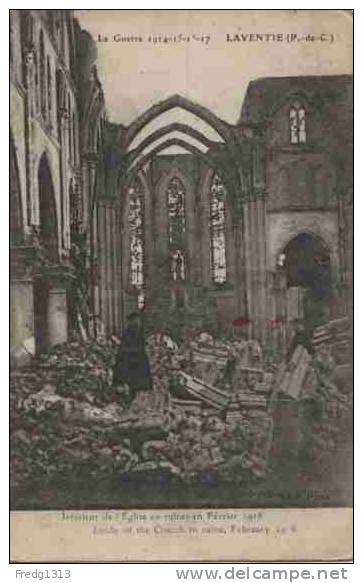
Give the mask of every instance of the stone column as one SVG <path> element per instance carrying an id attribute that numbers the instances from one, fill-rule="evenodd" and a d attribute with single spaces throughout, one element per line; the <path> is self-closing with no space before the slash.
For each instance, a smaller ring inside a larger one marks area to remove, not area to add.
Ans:
<path id="1" fill-rule="evenodd" d="M 67 176 L 67 158 L 66 154 L 67 150 L 66 146 L 68 141 L 64 139 L 67 131 L 69 122 L 66 110 L 63 108 L 59 108 L 58 114 L 59 118 L 59 126 L 60 134 L 59 138 L 60 146 L 60 173 L 61 185 L 60 208 L 61 230 L 61 237 L 60 241 L 62 249 L 63 248 L 67 247 L 67 235 L 69 238 L 69 233 L 66 234 L 66 225 L 69 224 L 70 216 L 70 206 Z"/>
<path id="2" fill-rule="evenodd" d="M 35 117 L 39 110 L 38 93 L 38 88 L 35 82 L 35 77 L 36 65 L 34 57 L 35 55 L 33 50 L 27 50 L 25 57 L 25 85 L 27 90 L 26 94 L 27 98 L 25 102 L 26 106 L 25 121 L 25 129 L 28 135 L 32 136 L 32 118 Z M 31 175 L 34 173 L 33 162 L 33 156 L 27 140 L 26 141 L 26 169 L 29 176 L 29 186 L 26 190 L 26 209 L 25 224 L 29 226 L 37 222 L 37 218 L 35 204 L 34 185 L 37 183 L 35 177 Z"/>
<path id="3" fill-rule="evenodd" d="M 10 285 L 10 348 L 11 364 L 16 367 L 27 365 L 31 357 L 35 352 L 34 324 L 33 293 L 33 288 L 32 279 L 12 279 Z"/>
<path id="4" fill-rule="evenodd" d="M 95 208 L 95 197 L 96 177 L 97 159 L 98 161 L 97 153 L 92 151 L 84 151 L 82 154 L 82 168 L 81 168 L 83 192 L 82 208 L 83 212 L 82 223 L 82 230 L 86 232 L 92 219 L 91 215 Z"/>
<path id="5" fill-rule="evenodd" d="M 47 311 L 48 335 L 48 341 L 50 346 L 56 345 L 67 341 L 68 332 L 67 327 L 67 301 L 66 290 L 61 287 L 50 287 L 48 294 Z"/>
<path id="6" fill-rule="evenodd" d="M 35 249 L 31 246 L 19 246 L 10 248 L 10 348 L 11 366 L 18 367 L 28 364 L 31 357 L 35 352 L 34 311 L 33 277 L 31 265 L 34 261 L 35 257 Z"/>

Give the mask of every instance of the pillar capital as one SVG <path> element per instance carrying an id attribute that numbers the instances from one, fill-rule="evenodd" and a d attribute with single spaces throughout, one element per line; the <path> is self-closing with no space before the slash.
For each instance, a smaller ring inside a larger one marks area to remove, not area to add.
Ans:
<path id="1" fill-rule="evenodd" d="M 36 263 L 37 259 L 37 251 L 35 246 L 15 246 L 10 248 L 10 268 L 11 280 L 20 279 L 24 280 L 31 279 L 34 272 L 34 267 Z"/>
<path id="2" fill-rule="evenodd" d="M 37 271 L 37 275 L 43 277 L 46 282 L 47 282 L 49 290 L 66 290 L 70 284 L 73 278 L 73 270 L 71 266 L 67 264 L 64 265 L 60 264 L 55 264 L 53 265 L 43 265 L 39 267 Z"/>

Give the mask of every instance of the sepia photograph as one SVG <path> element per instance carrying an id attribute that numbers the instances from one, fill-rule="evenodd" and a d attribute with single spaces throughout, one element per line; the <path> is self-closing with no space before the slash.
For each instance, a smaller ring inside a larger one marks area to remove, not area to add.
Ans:
<path id="1" fill-rule="evenodd" d="M 353 306 L 353 145 L 352 10 L 124 10 L 10 9 L 10 490 L 12 554 L 17 559 L 43 556 L 25 536 L 34 521 L 51 516 L 55 526 L 86 525 L 93 541 L 106 533 L 90 522 L 110 521 L 108 537 L 121 535 L 120 525 L 148 521 L 148 558 L 181 558 L 173 548 L 159 551 L 152 541 L 188 535 L 183 520 L 194 520 L 201 536 L 216 535 L 219 521 L 223 521 L 223 545 L 253 525 L 266 538 L 257 543 L 259 560 L 274 557 L 265 520 L 279 516 L 293 538 L 306 517 L 316 529 L 342 512 L 346 544 L 352 549 L 353 399 L 352 332 Z M 315 543 L 317 558 L 350 558 L 338 545 L 325 552 L 331 522 L 327 522 L 324 540 Z M 209 555 L 190 542 L 185 557 L 231 559 L 215 541 Z M 56 533 L 49 558 L 82 560 L 59 542 Z M 145 556 L 134 530 L 132 551 L 112 550 L 121 561 Z M 285 536 L 275 558 L 288 558 L 291 539 Z M 296 542 L 300 560 L 315 558 Z M 108 553 L 98 549 L 98 560 L 107 559 Z M 44 528 L 40 536 L 52 539 Z"/>

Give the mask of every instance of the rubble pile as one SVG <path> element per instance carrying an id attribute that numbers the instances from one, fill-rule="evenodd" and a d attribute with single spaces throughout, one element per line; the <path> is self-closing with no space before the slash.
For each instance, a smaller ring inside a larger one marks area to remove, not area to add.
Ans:
<path id="1" fill-rule="evenodd" d="M 268 398 L 272 391 L 274 380 L 274 373 L 263 369 L 263 357 L 260 345 L 255 341 L 236 340 L 223 342 L 213 338 L 210 334 L 202 333 L 182 348 L 181 353 L 176 352 L 174 377 L 178 382 L 176 396 L 172 402 L 173 406 L 179 405 L 183 410 L 183 402 L 187 410 L 183 423 L 188 426 L 190 414 L 195 427 L 199 427 L 199 437 L 195 436 L 196 443 L 186 446 L 185 456 L 190 456 L 193 451 L 198 457 L 198 462 L 189 462 L 190 467 L 200 464 L 205 469 L 229 472 L 233 466 L 233 472 L 241 474 L 248 472 L 255 477 L 262 477 L 266 471 L 272 432 L 271 415 L 268 404 Z M 203 412 L 219 420 L 223 427 L 223 442 L 233 442 L 238 453 L 233 455 L 225 449 L 225 456 L 218 445 L 212 456 L 206 445 L 204 439 L 213 441 L 213 435 L 209 435 L 203 423 Z M 175 438 L 175 442 L 184 446 L 184 438 Z"/>
<path id="2" fill-rule="evenodd" d="M 228 424 L 235 429 L 239 426 L 243 428 L 245 435 L 245 446 L 246 450 L 245 463 L 255 477 L 262 477 L 267 470 L 269 453 L 272 437 L 272 419 L 269 404 L 269 398 L 272 392 L 274 384 L 274 374 L 269 368 L 265 371 L 261 347 L 255 340 L 237 342 L 232 346 L 234 361 L 232 379 L 233 394 L 226 418 Z"/>
<path id="3" fill-rule="evenodd" d="M 345 450 L 351 422 L 352 399 L 347 373 L 350 365 L 342 355 L 350 353 L 336 347 L 346 346 L 342 326 L 335 323 L 332 329 L 318 329 L 312 356 L 303 346 L 297 346 L 288 362 L 277 367 L 265 362 L 260 345 L 252 340 L 221 341 L 204 332 L 179 346 L 165 333 L 154 334 L 146 340 L 154 391 L 138 393 L 129 408 L 124 405 L 117 388 L 112 386 L 112 371 L 117 349 L 117 339 L 61 345 L 37 358 L 31 366 L 11 373 L 11 464 L 12 488 L 15 492 L 42 491 L 47 486 L 70 482 L 80 488 L 100 480 L 115 480 L 118 485 L 123 476 L 146 476 L 164 474 L 179 480 L 223 478 L 236 482 L 263 477 L 270 468 L 269 461 L 279 448 L 275 441 L 279 439 L 285 446 L 281 459 L 286 460 L 286 443 L 304 461 L 324 472 L 337 449 Z M 71 491 L 69 484 L 63 491 Z"/>
<path id="4" fill-rule="evenodd" d="M 35 359 L 31 366 L 11 373 L 10 407 L 11 417 L 11 481 L 13 494 L 18 500 L 22 492 L 67 480 L 84 482 L 130 471 L 139 471 L 145 461 L 143 446 L 148 442 L 165 439 L 164 422 L 158 391 L 138 394 L 131 407 L 127 410 L 120 405 L 117 390 L 111 385 L 112 373 L 117 347 L 116 341 L 101 341 L 97 342 L 71 343 L 59 346 Z"/>
<path id="5" fill-rule="evenodd" d="M 312 344 L 313 350 L 311 355 L 302 345 L 297 346 L 288 362 L 281 366 L 275 380 L 275 386 L 271 401 L 271 405 L 274 418 L 275 434 L 273 452 L 281 457 L 282 466 L 289 455 L 298 461 L 300 473 L 308 479 L 314 477 L 326 482 L 337 483 L 337 474 L 346 474 L 348 468 L 344 464 L 348 463 L 351 457 L 352 397 L 351 368 L 348 329 L 347 322 L 337 320 L 316 329 Z"/>
<path id="6" fill-rule="evenodd" d="M 101 340 L 97 342 L 72 342 L 60 345 L 37 357 L 30 366 L 20 370 L 11 371 L 10 383 L 11 391 L 9 392 L 13 401 L 26 394 L 36 393 L 46 385 L 51 385 L 55 387 L 57 395 L 86 401 L 102 404 L 111 398 L 111 369 L 114 362 L 117 346 L 116 341 Z"/>
<path id="7" fill-rule="evenodd" d="M 149 360 L 154 390 L 161 395 L 167 400 L 169 393 L 169 380 L 182 365 L 182 355 L 177 344 L 167 335 L 162 333 L 155 333 L 148 337 L 146 343 L 146 347 Z"/>
<path id="8" fill-rule="evenodd" d="M 336 480 L 337 474 L 345 474 L 349 473 L 346 477 L 349 484 L 350 465 L 352 441 L 353 405 L 352 380 L 352 370 L 349 328 L 346 320 L 334 320 L 328 325 L 317 330 L 313 340 L 314 354 L 312 361 L 312 369 L 304 385 L 302 397 L 307 413 L 311 421 L 309 429 L 311 437 L 305 436 L 305 440 L 311 450 L 310 455 L 314 465 L 314 471 L 319 473 L 327 479 Z"/>
<path id="9" fill-rule="evenodd" d="M 232 343 L 223 342 L 206 333 L 202 333 L 190 342 L 188 347 L 190 352 L 189 367 L 188 372 L 193 376 L 216 388 L 227 392 L 231 390 L 230 365 Z"/>
<path id="10" fill-rule="evenodd" d="M 180 468 L 181 474 L 184 478 L 191 478 L 196 475 L 205 472 L 216 470 L 223 459 L 220 448 L 221 441 L 224 433 L 224 424 L 218 415 L 211 415 L 210 412 L 203 411 L 197 404 L 188 408 L 176 406 L 169 410 L 168 425 L 168 435 L 164 451 L 165 455 L 172 463 Z"/>

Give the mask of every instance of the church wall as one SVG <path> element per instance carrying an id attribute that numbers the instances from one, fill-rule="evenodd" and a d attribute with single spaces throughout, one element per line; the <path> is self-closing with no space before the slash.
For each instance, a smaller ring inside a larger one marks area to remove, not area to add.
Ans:
<path id="1" fill-rule="evenodd" d="M 72 75 L 70 53 L 61 54 L 65 47 L 60 31 L 63 26 L 63 35 L 67 35 L 72 27 L 72 15 L 66 11 L 12 10 L 11 18 L 10 126 L 18 165 L 25 247 L 14 247 L 11 251 L 12 262 L 11 281 L 12 290 L 11 323 L 11 350 L 13 365 L 18 366 L 26 363 L 34 352 L 37 321 L 35 310 L 35 282 L 44 279 L 44 285 L 48 290 L 46 295 L 47 341 L 49 345 L 57 344 L 66 340 L 68 336 L 68 315 L 66 286 L 63 275 L 69 268 L 70 230 L 70 208 L 69 199 L 70 185 L 78 175 L 79 148 L 76 110 L 75 85 Z M 55 231 L 52 235 L 58 244 L 58 258 L 51 261 L 58 271 L 55 278 L 44 278 L 39 267 L 40 222 L 38 169 L 43 155 L 45 155 L 49 168 L 53 190 L 56 219 Z M 60 70 L 63 74 L 65 102 L 59 101 L 62 95 L 58 92 L 57 79 Z M 64 22 L 70 18 L 70 27 Z"/>
<path id="2" fill-rule="evenodd" d="M 26 155 L 24 129 L 24 106 L 24 95 L 20 89 L 19 89 L 11 83 L 10 88 L 10 125 L 11 135 L 13 139 L 16 156 L 17 166 L 21 191 L 22 213 L 24 231 L 26 229 L 27 219 L 27 195 L 26 172 Z"/>
<path id="3" fill-rule="evenodd" d="M 226 161 L 237 168 L 236 196 L 241 198 L 243 208 L 238 209 L 228 194 L 226 202 L 226 248 L 227 282 L 221 286 L 212 282 L 210 219 L 210 184 L 214 171 L 196 155 L 160 155 L 153 158 L 140 174 L 145 193 L 145 293 L 151 302 L 158 287 L 158 259 L 162 254 L 166 260 L 165 269 L 169 269 L 168 221 L 166 191 L 171 177 L 178 176 L 185 187 L 185 228 L 186 286 L 208 288 L 208 309 L 222 331 L 228 329 L 235 318 L 244 318 L 246 322 L 243 332 L 263 342 L 272 336 L 267 322 L 282 314 L 285 302 L 276 273 L 276 256 L 292 238 L 303 231 L 315 235 L 323 241 L 329 250 L 332 267 L 336 271 L 348 269 L 345 285 L 351 286 L 351 259 L 352 237 L 351 204 L 342 199 L 349 190 L 349 158 L 345 161 L 339 147 L 339 135 L 344 136 L 344 152 L 350 139 L 341 131 L 347 121 L 339 112 L 344 104 L 343 91 L 338 100 L 326 101 L 326 112 L 315 96 L 315 87 L 324 85 L 323 78 L 302 80 L 290 78 L 286 89 L 286 79 L 259 80 L 259 99 L 249 88 L 243 108 L 251 113 L 231 130 L 234 138 L 225 150 L 220 143 L 212 158 L 216 160 L 234 151 L 235 159 Z M 42 10 L 27 11 L 32 18 L 34 43 L 21 47 L 20 11 L 13 10 L 11 24 L 12 53 L 10 119 L 12 135 L 18 164 L 24 229 L 27 244 L 33 247 L 39 225 L 38 166 L 44 152 L 49 162 L 55 196 L 60 267 L 68 266 L 72 240 L 70 191 L 76 191 L 80 205 L 80 230 L 85 233 L 92 280 L 90 286 L 90 333 L 120 334 L 127 313 L 137 307 L 137 297 L 130 287 L 130 244 L 127 221 L 127 198 L 122 186 L 125 175 L 115 181 L 115 165 L 124 163 L 121 137 L 128 129 L 106 121 L 103 91 L 95 67 L 96 52 L 89 35 L 74 24 L 70 11 L 54 10 L 61 25 L 51 34 L 50 15 Z M 39 81 L 39 46 L 40 30 L 44 36 L 45 64 L 48 57 L 51 80 L 51 106 L 42 111 Z M 306 141 L 297 144 L 291 143 L 289 110 L 296 100 L 304 106 L 306 118 Z M 53 282 L 54 319 L 62 314 L 61 339 L 67 338 L 65 295 L 58 282 Z M 31 303 L 34 273 L 24 273 L 24 288 L 15 289 L 14 298 L 30 307 Z M 14 343 L 32 336 L 31 317 L 26 323 L 14 322 Z M 57 75 L 62 72 L 62 98 L 57 93 Z M 269 91 L 272 83 L 278 99 L 263 99 Z M 254 129 L 244 124 L 247 119 L 255 124 Z M 338 119 L 335 135 L 331 120 Z"/>

